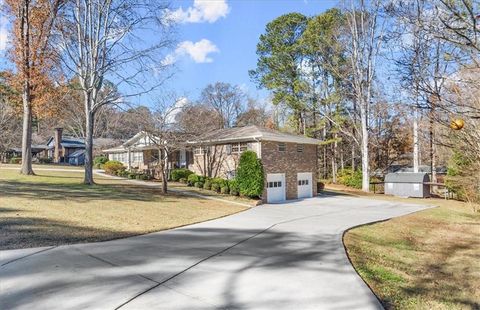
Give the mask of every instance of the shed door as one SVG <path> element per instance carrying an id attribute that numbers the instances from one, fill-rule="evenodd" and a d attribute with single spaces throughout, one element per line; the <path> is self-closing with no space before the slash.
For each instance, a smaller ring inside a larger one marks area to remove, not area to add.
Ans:
<path id="1" fill-rule="evenodd" d="M 273 203 L 282 202 L 286 200 L 286 193 L 285 188 L 286 190 L 285 181 L 285 174 L 267 174 L 267 202 L 269 203 Z"/>
<path id="2" fill-rule="evenodd" d="M 312 174 L 313 173 L 310 172 L 306 173 L 298 173 L 297 176 L 297 188 L 298 198 L 309 198 L 313 196 Z"/>

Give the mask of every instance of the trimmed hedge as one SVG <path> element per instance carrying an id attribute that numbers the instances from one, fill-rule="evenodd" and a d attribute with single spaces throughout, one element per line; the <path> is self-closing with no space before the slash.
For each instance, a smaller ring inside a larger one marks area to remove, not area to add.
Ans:
<path id="1" fill-rule="evenodd" d="M 239 189 L 238 183 L 236 179 L 232 179 L 234 180 L 229 180 L 228 184 L 229 186 L 229 193 L 234 196 L 238 196 L 240 192 Z"/>
<path id="2" fill-rule="evenodd" d="M 229 188 L 227 186 L 223 186 L 222 188 L 221 186 L 220 193 L 223 194 L 229 194 Z"/>
<path id="3" fill-rule="evenodd" d="M 200 182 L 203 184 L 205 182 L 206 178 L 204 176 L 200 176 L 193 173 L 194 174 L 190 174 L 187 179 L 187 185 L 190 186 L 195 186 L 195 183 Z"/>
<path id="4" fill-rule="evenodd" d="M 189 175 L 193 174 L 193 172 L 187 169 L 183 168 L 178 168 L 180 169 L 173 169 L 171 172 L 171 177 L 172 181 L 178 181 L 183 178 L 183 179 L 187 179 Z"/>
<path id="5" fill-rule="evenodd" d="M 251 151 L 246 151 L 241 155 L 237 171 L 237 175 L 236 179 L 238 183 L 239 189 L 240 194 L 248 197 L 253 198 L 261 197 L 263 192 L 264 184 L 264 174 L 263 167 L 255 152 Z"/>
<path id="6" fill-rule="evenodd" d="M 107 174 L 116 175 L 117 171 L 122 170 L 122 171 L 126 169 L 121 162 L 117 161 L 109 161 L 105 163 L 103 167 L 105 171 Z"/>
<path id="7" fill-rule="evenodd" d="M 211 190 L 216 192 L 220 192 L 220 188 L 221 188 L 219 184 L 217 183 L 212 183 L 211 188 Z"/>
<path id="8" fill-rule="evenodd" d="M 212 183 L 210 179 L 206 179 L 204 183 L 204 187 L 203 188 L 207 190 L 210 190 L 212 185 Z"/>

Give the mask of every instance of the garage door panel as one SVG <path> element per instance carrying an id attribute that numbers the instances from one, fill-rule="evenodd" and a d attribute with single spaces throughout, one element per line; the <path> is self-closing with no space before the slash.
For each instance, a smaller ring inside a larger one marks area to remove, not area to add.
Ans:
<path id="1" fill-rule="evenodd" d="M 267 174 L 267 202 L 269 203 L 282 202 L 286 200 L 285 174 Z"/>
<path id="2" fill-rule="evenodd" d="M 313 196 L 312 172 L 306 172 L 304 173 L 298 173 L 297 176 L 297 190 L 298 198 L 309 198 Z"/>

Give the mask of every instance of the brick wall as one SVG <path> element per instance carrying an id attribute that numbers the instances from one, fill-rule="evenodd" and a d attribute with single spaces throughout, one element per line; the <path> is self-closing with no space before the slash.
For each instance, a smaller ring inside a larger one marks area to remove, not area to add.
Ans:
<path id="1" fill-rule="evenodd" d="M 210 156 L 210 160 L 215 159 L 215 163 L 210 165 L 214 168 L 212 172 L 212 177 L 228 178 L 228 172 L 236 170 L 238 165 L 240 154 L 236 153 L 227 154 L 227 145 L 217 145 L 215 146 L 211 146 L 211 154 L 216 154 Z M 193 154 L 194 161 L 187 167 L 192 171 L 199 175 L 203 175 L 205 170 L 205 164 L 204 155 L 197 155 Z M 254 151 L 258 153 L 258 142 L 249 142 L 248 145 L 248 149 Z"/>
<path id="2" fill-rule="evenodd" d="M 267 173 L 285 173 L 286 185 L 286 199 L 297 199 L 297 173 L 302 172 L 312 172 L 312 192 L 315 197 L 317 193 L 317 145 L 303 145 L 303 152 L 297 152 L 297 144 L 293 143 L 285 143 L 286 147 L 286 151 L 278 151 L 278 142 L 263 141 L 261 147 L 261 157 L 265 173 L 265 188 L 262 200 L 267 201 L 266 180 Z"/>

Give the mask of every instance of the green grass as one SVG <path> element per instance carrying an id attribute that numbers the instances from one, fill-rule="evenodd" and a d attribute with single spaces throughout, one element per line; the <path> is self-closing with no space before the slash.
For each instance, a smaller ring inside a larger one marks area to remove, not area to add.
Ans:
<path id="1" fill-rule="evenodd" d="M 0 167 L 0 249 L 9 249 L 107 240 L 167 229 L 216 218 L 244 210 L 244 207 L 225 202 L 172 194 L 162 195 L 157 187 L 150 187 L 133 184 L 127 181 L 95 176 L 96 185 L 90 186 L 82 184 L 84 173 L 72 171 L 51 171 L 37 170 L 35 176 L 23 176 L 17 171 Z"/>
<path id="2" fill-rule="evenodd" d="M 438 205 L 438 207 L 387 221 L 352 229 L 345 234 L 344 241 L 348 253 L 355 268 L 364 280 L 368 283 L 387 309 L 480 309 L 480 213 L 474 212 L 472 207 L 462 202 L 437 199 L 422 200 L 418 199 L 404 199 L 381 196 L 370 196 L 375 199 L 381 199 Z"/>

